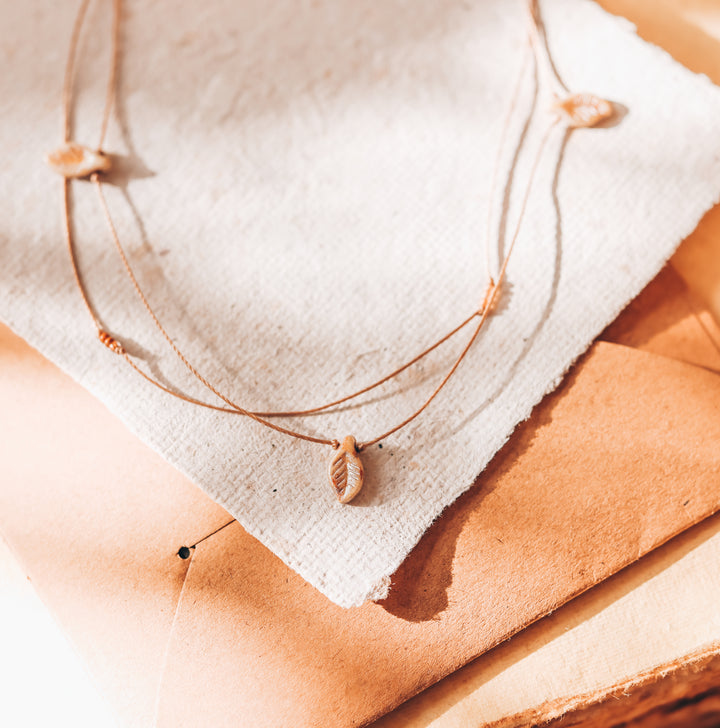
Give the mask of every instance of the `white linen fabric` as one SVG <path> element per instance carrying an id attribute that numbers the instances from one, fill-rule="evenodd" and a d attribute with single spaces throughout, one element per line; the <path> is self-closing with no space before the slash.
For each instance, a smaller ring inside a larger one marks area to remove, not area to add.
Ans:
<path id="1" fill-rule="evenodd" d="M 295 409 L 313 406 L 358 389 L 404 363 L 469 315 L 481 302 L 487 279 L 484 249 L 492 171 L 509 99 L 528 47 L 524 0 L 309 1 L 207 0 L 203 3 L 128 0 L 124 8 L 119 92 L 105 148 L 119 157 L 107 196 L 130 260 L 156 312 L 187 357 L 220 389 L 250 409 Z M 0 318 L 102 400 L 127 426 L 229 510 L 245 528 L 330 599 L 345 608 L 388 595 L 393 573 L 438 514 L 470 486 L 512 432 L 600 332 L 649 281 L 720 194 L 720 92 L 705 78 L 694 75 L 635 35 L 633 27 L 586 0 L 547 0 L 542 6 L 554 62 L 569 88 L 607 96 L 627 112 L 610 128 L 550 133 L 499 307 L 446 388 L 417 420 L 363 454 L 367 484 L 351 506 L 337 504 L 326 479 L 331 448 L 289 439 L 244 418 L 197 408 L 154 389 L 98 341 L 72 278 L 62 233 L 59 180 L 41 161 L 59 142 L 59 91 L 76 3 L 2 0 L 1 46 L 3 50 L 0 198 Z M 72 200 L 79 259 L 90 297 L 105 325 L 148 371 L 187 394 L 221 404 L 187 373 L 154 327 L 126 279 L 89 183 L 73 184 Z M 472 333 L 469 327 L 393 382 L 342 411 L 291 422 L 294 427 L 321 437 L 371 439 L 400 421 L 425 401 Z M 109 3 L 92 4 L 80 48 L 75 140 L 96 145 L 108 62 Z M 528 66 L 501 167 L 503 179 L 515 169 L 505 228 L 511 232 L 532 157 L 552 117 L 542 82 L 538 94 Z M 497 199 L 492 216 L 492 257 L 497 259 L 502 200 Z M 513 148 L 534 108 L 520 160 L 513 166 Z"/>

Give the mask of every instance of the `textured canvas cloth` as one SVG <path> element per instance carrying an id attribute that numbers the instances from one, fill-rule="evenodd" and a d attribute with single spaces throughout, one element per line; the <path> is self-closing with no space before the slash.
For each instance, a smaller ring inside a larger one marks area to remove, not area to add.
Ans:
<path id="1" fill-rule="evenodd" d="M 249 409 L 298 409 L 342 396 L 387 373 L 448 331 L 477 307 L 485 289 L 485 230 L 492 169 L 511 89 L 521 65 L 527 32 L 523 2 L 311 3 L 211 0 L 202 4 L 128 1 L 125 7 L 119 96 L 106 147 L 121 157 L 108 198 L 129 256 L 153 306 L 183 351 L 205 376 Z M 511 266 L 502 304 L 446 389 L 416 422 L 364 453 L 367 485 L 351 507 L 336 504 L 325 479 L 330 448 L 287 439 L 246 419 L 194 408 L 152 388 L 98 342 L 74 284 L 62 237 L 59 182 L 41 161 L 58 140 L 59 94 L 74 5 L 3 2 L 0 42 L 13 70 L 0 78 L 4 106 L 0 137 L 5 163 L 0 178 L 0 317 L 101 399 L 136 433 L 228 509 L 250 532 L 337 604 L 351 606 L 387 595 L 393 572 L 439 513 L 472 483 L 497 450 L 594 338 L 647 283 L 720 193 L 720 139 L 708 120 L 718 118 L 720 95 L 707 79 L 695 76 L 635 36 L 632 27 L 584 0 L 550 0 L 542 5 L 556 66 L 570 89 L 600 93 L 627 109 L 619 125 L 550 136 Z M 72 190 L 79 258 L 90 296 L 105 325 L 150 372 L 192 396 L 212 399 L 175 358 L 136 298 L 114 251 L 90 184 L 77 183 Z M 294 423 L 312 435 L 369 440 L 404 418 L 427 397 L 467 341 L 468 329 L 361 406 Z M 97 139 L 107 60 L 108 6 L 98 4 L 90 13 L 80 56 L 76 140 L 93 145 Z M 528 72 L 509 137 L 516 140 L 531 109 L 536 110 L 515 175 L 519 191 L 548 119 L 546 94 L 536 95 Z M 517 195 L 509 201 L 510 222 L 518 207 Z M 506 174 L 512 163 L 510 146 L 502 166 Z"/>

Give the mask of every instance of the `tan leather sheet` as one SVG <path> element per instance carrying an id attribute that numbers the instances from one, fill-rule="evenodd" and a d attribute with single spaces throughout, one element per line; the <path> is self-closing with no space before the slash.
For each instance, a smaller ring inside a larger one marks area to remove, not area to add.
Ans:
<path id="1" fill-rule="evenodd" d="M 127 724 L 171 726 L 340 726 L 366 723 L 720 507 L 720 392 L 718 331 L 671 268 L 666 270 L 605 335 L 647 351 L 616 343 L 597 343 L 557 391 L 537 408 L 475 485 L 440 518 L 396 574 L 390 599 L 348 611 L 333 605 L 234 523 L 210 535 L 230 519 L 221 509 L 130 434 L 102 405 L 4 329 L 0 341 L 0 455 L 4 464 L 0 496 L 0 528 L 40 592 L 87 659 L 95 675 Z M 186 561 L 177 557 L 179 547 L 195 545 Z"/>

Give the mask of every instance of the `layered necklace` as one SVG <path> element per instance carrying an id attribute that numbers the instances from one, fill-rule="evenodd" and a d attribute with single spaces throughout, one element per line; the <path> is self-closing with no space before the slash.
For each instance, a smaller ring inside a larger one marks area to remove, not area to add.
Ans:
<path id="1" fill-rule="evenodd" d="M 339 503 L 348 503 L 360 492 L 365 478 L 361 452 L 401 430 L 424 412 L 453 376 L 478 338 L 485 323 L 496 307 L 511 255 L 517 240 L 543 150 L 553 128 L 560 124 L 567 128 L 595 126 L 613 115 L 612 103 L 593 94 L 572 94 L 561 81 L 549 56 L 547 43 L 536 0 L 528 1 L 529 44 L 533 52 L 527 55 L 515 87 L 502 131 L 489 198 L 488 231 L 486 242 L 488 278 L 479 306 L 455 327 L 402 365 L 360 389 L 318 405 L 290 410 L 256 411 L 240 404 L 216 386 L 190 362 L 157 316 L 137 278 L 123 247 L 103 190 L 106 174 L 111 171 L 112 159 L 104 145 L 114 101 L 119 60 L 119 40 L 121 0 L 112 0 L 111 61 L 106 87 L 106 95 L 98 141 L 95 146 L 80 144 L 73 139 L 70 120 L 74 99 L 74 82 L 78 43 L 91 0 L 81 0 L 71 37 L 62 89 L 62 145 L 47 157 L 47 162 L 62 178 L 62 203 L 64 232 L 75 282 L 95 328 L 98 340 L 114 354 L 123 358 L 143 379 L 166 393 L 191 405 L 250 418 L 259 425 L 289 437 L 332 448 L 327 479 Z M 221 401 L 217 404 L 192 397 L 160 381 L 146 371 L 126 349 L 120 336 L 113 335 L 105 328 L 89 299 L 77 260 L 69 193 L 72 180 L 88 180 L 94 185 L 111 240 L 121 261 L 129 282 L 145 309 L 151 322 L 189 373 Z M 394 379 L 467 327 L 472 330 L 466 344 L 421 406 L 393 426 L 368 440 L 358 441 L 351 434 L 341 438 L 316 436 L 279 424 L 279 420 L 333 411 Z M 490 224 L 502 151 L 520 92 L 528 55 L 533 58 L 551 95 L 551 105 L 554 115 L 538 144 L 521 198 L 517 219 L 506 252 L 493 271 L 490 259 Z"/>

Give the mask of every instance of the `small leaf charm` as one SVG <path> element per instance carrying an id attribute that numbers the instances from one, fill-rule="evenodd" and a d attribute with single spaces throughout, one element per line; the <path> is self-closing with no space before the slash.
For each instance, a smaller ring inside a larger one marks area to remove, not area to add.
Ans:
<path id="1" fill-rule="evenodd" d="M 347 436 L 336 451 L 329 465 L 329 480 L 338 499 L 341 503 L 349 503 L 361 490 L 363 483 L 364 469 L 357 451 L 356 442 L 353 436 Z"/>
<path id="2" fill-rule="evenodd" d="M 594 126 L 609 118 L 613 115 L 613 105 L 605 99 L 588 93 L 577 93 L 562 99 L 556 98 L 553 107 L 565 120 L 568 126 L 577 128 Z"/>
<path id="3" fill-rule="evenodd" d="M 79 178 L 86 177 L 96 172 L 106 171 L 110 169 L 111 163 L 109 156 L 72 142 L 67 142 L 62 147 L 47 155 L 46 162 L 51 168 L 65 178 Z"/>

